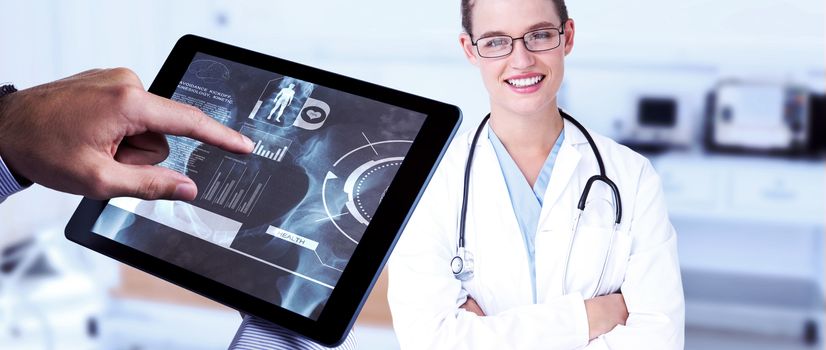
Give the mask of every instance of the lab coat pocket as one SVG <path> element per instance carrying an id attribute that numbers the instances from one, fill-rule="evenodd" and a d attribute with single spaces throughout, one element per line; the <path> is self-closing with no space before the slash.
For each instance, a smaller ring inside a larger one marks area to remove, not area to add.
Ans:
<path id="1" fill-rule="evenodd" d="M 613 227 L 580 225 L 575 235 L 570 255 L 570 265 L 568 269 L 566 283 L 570 291 L 577 291 L 587 298 L 612 293 L 618 291 L 623 281 L 630 251 L 630 240 L 627 233 L 621 230 L 615 231 Z"/>
<path id="2" fill-rule="evenodd" d="M 616 230 L 608 264 L 605 271 L 604 280 L 597 295 L 605 295 L 619 291 L 624 281 L 627 268 L 630 257 L 631 238 L 629 234 L 628 230 Z"/>

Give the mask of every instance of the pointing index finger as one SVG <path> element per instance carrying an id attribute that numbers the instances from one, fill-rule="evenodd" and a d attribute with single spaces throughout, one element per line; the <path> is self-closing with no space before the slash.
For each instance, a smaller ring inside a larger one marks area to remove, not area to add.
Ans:
<path id="1" fill-rule="evenodd" d="M 245 136 L 213 119 L 195 107 L 173 101 L 147 92 L 147 98 L 141 107 L 142 111 L 135 116 L 140 123 L 150 131 L 166 134 L 189 137 L 234 153 L 248 153 L 252 151 L 254 145 L 252 141 Z"/>

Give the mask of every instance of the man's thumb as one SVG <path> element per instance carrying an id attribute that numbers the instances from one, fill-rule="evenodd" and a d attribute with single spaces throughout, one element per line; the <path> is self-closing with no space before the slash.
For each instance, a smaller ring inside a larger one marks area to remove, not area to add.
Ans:
<path id="1" fill-rule="evenodd" d="M 120 164 L 118 172 L 122 175 L 117 177 L 118 183 L 112 186 L 116 196 L 126 196 L 139 198 L 147 200 L 164 199 L 189 201 L 195 199 L 197 192 L 197 188 L 194 182 L 184 175 L 169 169 L 158 166 Z"/>

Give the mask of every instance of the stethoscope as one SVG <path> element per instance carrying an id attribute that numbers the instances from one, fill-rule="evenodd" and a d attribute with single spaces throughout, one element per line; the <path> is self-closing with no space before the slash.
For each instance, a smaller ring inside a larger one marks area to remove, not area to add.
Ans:
<path id="1" fill-rule="evenodd" d="M 577 206 L 578 211 L 574 218 L 573 230 L 565 259 L 562 281 L 562 289 L 563 295 L 567 294 L 567 275 L 571 254 L 579 223 L 591 188 L 594 182 L 600 181 L 606 184 L 611 188 L 613 195 L 613 206 L 615 210 L 615 220 L 597 285 L 591 297 L 595 297 L 601 287 L 610 256 L 616 231 L 621 221 L 622 211 L 620 194 L 615 183 L 606 176 L 604 164 L 601 155 L 588 131 L 577 121 L 560 109 L 561 116 L 570 122 L 582 132 L 589 144 L 597 161 L 600 174 L 592 176 L 588 179 L 582 192 Z M 473 254 L 465 248 L 465 231 L 471 166 L 474 158 L 475 149 L 480 135 L 490 116 L 489 113 L 482 121 L 478 127 L 471 143 L 464 175 L 464 185 L 460 217 L 458 245 L 456 255 L 451 261 L 451 268 L 455 278 L 464 281 L 472 280 L 474 273 L 474 263 Z"/>

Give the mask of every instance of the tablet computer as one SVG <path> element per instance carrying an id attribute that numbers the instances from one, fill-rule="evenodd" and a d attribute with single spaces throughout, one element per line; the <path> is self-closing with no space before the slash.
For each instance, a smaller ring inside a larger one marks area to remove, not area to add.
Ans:
<path id="1" fill-rule="evenodd" d="M 152 93 L 198 107 L 213 118 L 249 137 L 256 143 L 252 154 L 236 155 L 185 137 L 167 137 L 171 153 L 160 165 L 189 175 L 200 189 L 194 201 L 145 201 L 132 198 L 116 198 L 106 201 L 83 199 L 67 226 L 66 237 L 72 241 L 226 305 L 270 321 L 324 345 L 339 345 L 348 333 L 412 211 L 460 123 L 461 113 L 457 107 L 203 38 L 190 35 L 180 38 L 149 89 Z"/>

